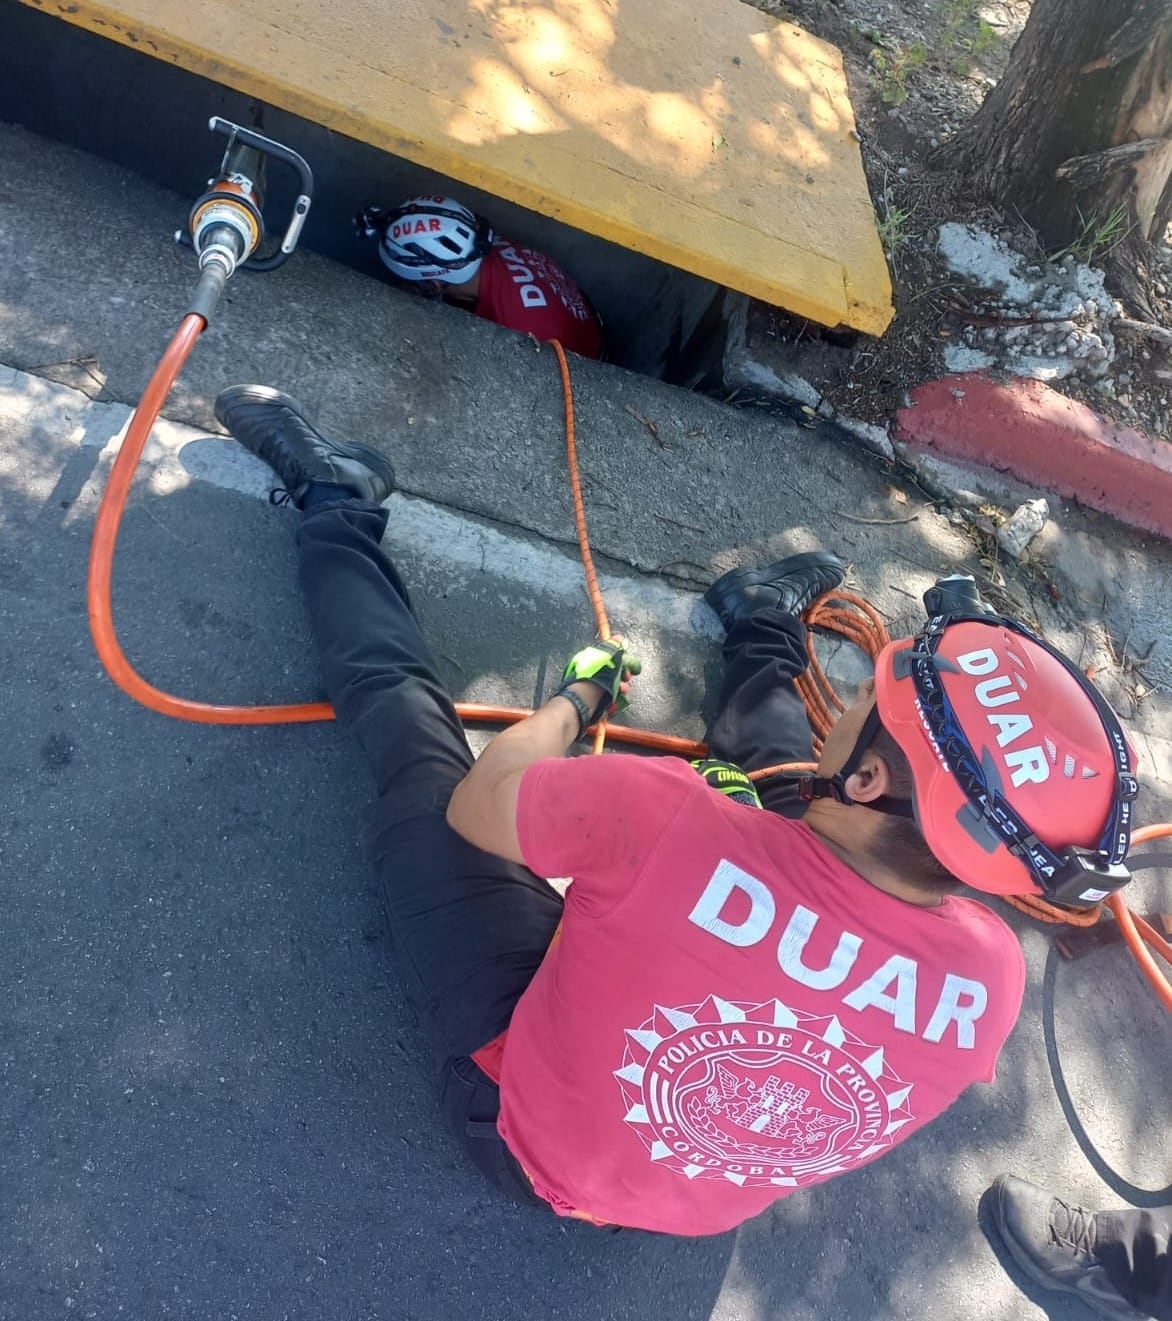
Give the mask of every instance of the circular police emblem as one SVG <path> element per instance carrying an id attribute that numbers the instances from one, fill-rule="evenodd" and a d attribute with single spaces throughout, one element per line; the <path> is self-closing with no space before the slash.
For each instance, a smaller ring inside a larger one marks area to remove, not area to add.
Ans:
<path id="1" fill-rule="evenodd" d="M 640 1027 L 628 1029 L 622 1067 L 615 1071 L 627 1106 L 625 1120 L 638 1133 L 653 1160 L 688 1178 L 722 1178 L 740 1186 L 796 1187 L 848 1170 L 891 1146 L 898 1131 L 914 1118 L 906 1102 L 912 1089 L 887 1068 L 883 1051 L 846 1031 L 835 1016 L 817 1016 L 794 1010 L 775 999 L 759 1004 L 732 1002 L 711 996 L 699 1004 L 670 1008 L 658 1007 Z"/>

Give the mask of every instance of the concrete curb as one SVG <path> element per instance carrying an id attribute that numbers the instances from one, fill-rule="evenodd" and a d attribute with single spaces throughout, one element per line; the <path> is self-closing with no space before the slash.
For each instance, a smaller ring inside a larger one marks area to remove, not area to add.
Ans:
<path id="1" fill-rule="evenodd" d="M 1136 527 L 1172 539 L 1172 446 L 1132 429 L 1120 427 L 1036 380 L 996 381 L 982 374 L 952 376 L 920 386 L 912 394 L 912 404 L 896 413 L 896 436 L 911 447 L 965 463 L 991 467 L 1079 502 Z"/>

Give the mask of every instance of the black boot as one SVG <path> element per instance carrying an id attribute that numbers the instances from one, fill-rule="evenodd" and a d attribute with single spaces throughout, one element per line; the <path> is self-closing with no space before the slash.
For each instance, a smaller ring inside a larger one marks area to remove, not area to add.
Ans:
<path id="1" fill-rule="evenodd" d="M 1090 1309 L 1114 1321 L 1141 1321 L 1149 1314 L 1133 1307 L 1108 1278 L 1096 1252 L 1096 1214 L 1065 1202 L 1028 1181 L 1009 1175 L 999 1175 L 989 1190 L 990 1208 L 1000 1237 L 1018 1265 L 1040 1286 L 1074 1293 Z"/>
<path id="2" fill-rule="evenodd" d="M 841 584 L 845 575 L 845 565 L 840 558 L 830 552 L 809 552 L 794 555 L 761 569 L 741 568 L 726 573 L 716 580 L 704 595 L 704 600 L 716 612 L 727 633 L 736 621 L 761 609 L 769 608 L 798 616 L 819 596 Z"/>
<path id="3" fill-rule="evenodd" d="M 285 393 L 260 385 L 234 385 L 221 392 L 215 402 L 215 416 L 231 435 L 270 466 L 283 483 L 293 504 L 301 508 L 312 483 L 318 482 L 343 488 L 358 498 L 380 504 L 395 490 L 395 476 L 390 460 L 373 448 L 357 442 L 336 442 L 323 436 L 306 418 L 300 404 Z"/>

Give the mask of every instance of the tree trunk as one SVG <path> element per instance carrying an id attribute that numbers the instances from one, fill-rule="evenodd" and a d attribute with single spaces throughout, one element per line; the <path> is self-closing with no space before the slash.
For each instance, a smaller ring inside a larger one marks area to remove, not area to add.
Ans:
<path id="1" fill-rule="evenodd" d="M 1027 221 L 1051 249 L 1078 240 L 1086 222 L 1102 225 L 1122 207 L 1127 220 L 1105 260 L 1116 291 L 1145 319 L 1155 319 L 1143 287 L 1151 244 L 1162 237 L 1172 217 L 1172 0 L 1035 0 L 1029 19 L 1012 53 L 1007 71 L 978 111 L 940 154 L 943 161 L 964 174 L 977 192 Z"/>

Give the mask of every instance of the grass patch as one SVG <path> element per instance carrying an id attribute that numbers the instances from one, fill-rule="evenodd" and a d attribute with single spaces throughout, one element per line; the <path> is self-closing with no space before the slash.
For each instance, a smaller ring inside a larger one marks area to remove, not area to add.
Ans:
<path id="1" fill-rule="evenodd" d="M 878 46 L 870 53 L 870 62 L 875 73 L 878 92 L 883 102 L 890 106 L 900 106 L 909 98 L 909 76 L 926 62 L 928 54 L 927 46 L 922 41 L 890 50 Z"/>
<path id="2" fill-rule="evenodd" d="M 1125 200 L 1108 213 L 1084 213 L 1081 207 L 1076 208 L 1079 227 L 1079 232 L 1071 242 L 1053 255 L 1053 261 L 1059 261 L 1068 256 L 1072 256 L 1083 265 L 1092 266 L 1109 254 L 1131 234 L 1130 208 Z"/>
<path id="3" fill-rule="evenodd" d="M 941 12 L 943 23 L 936 44 L 938 57 L 959 77 L 968 77 L 977 62 L 997 49 L 1001 39 L 999 33 L 981 14 L 982 0 L 946 0 Z"/>
<path id="4" fill-rule="evenodd" d="M 915 215 L 915 207 L 905 207 L 893 197 L 889 188 L 885 186 L 877 200 L 878 222 L 878 231 L 883 247 L 893 271 L 898 272 L 901 256 L 914 236 L 912 225 Z"/>
<path id="5" fill-rule="evenodd" d="M 873 45 L 869 58 L 877 90 L 882 101 L 890 107 L 905 104 L 913 87 L 917 71 L 927 64 L 958 77 L 970 77 L 979 61 L 998 50 L 1002 37 L 981 13 L 983 0 L 944 0 L 938 12 L 939 27 L 927 42 L 922 40 L 905 45 L 895 43 L 876 28 L 854 25 L 854 30 Z"/>

